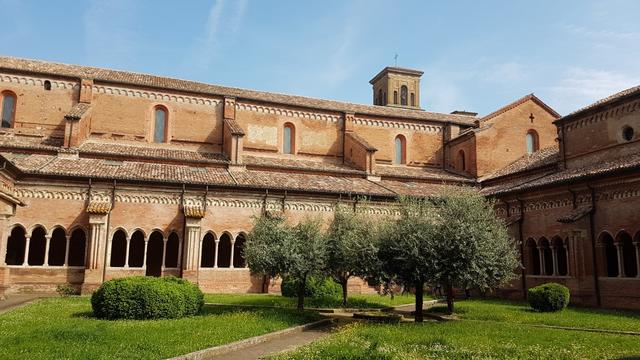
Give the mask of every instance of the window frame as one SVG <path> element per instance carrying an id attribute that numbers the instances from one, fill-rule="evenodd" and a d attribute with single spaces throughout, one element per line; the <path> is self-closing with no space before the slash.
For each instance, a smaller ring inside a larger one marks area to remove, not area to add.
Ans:
<path id="1" fill-rule="evenodd" d="M 17 109 L 17 95 L 12 91 L 7 90 L 0 92 L 0 128 L 15 128 L 15 121 Z M 9 126 L 3 126 L 4 121 L 5 99 L 8 97 L 13 98 L 13 102 L 11 118 L 9 119 L 10 123 Z"/>
<path id="2" fill-rule="evenodd" d="M 282 153 L 289 155 L 296 155 L 296 131 L 295 126 L 292 122 L 288 122 L 283 125 L 282 144 Z M 286 132 L 288 128 L 290 133 L 289 136 L 289 152 L 286 151 L 287 144 L 286 139 Z"/>
<path id="3" fill-rule="evenodd" d="M 527 131 L 525 138 L 525 146 L 527 154 L 530 155 L 536 152 L 540 149 L 539 141 L 539 137 L 538 132 L 533 129 L 531 129 Z M 529 140 L 531 137 L 531 150 L 530 147 Z"/>
<path id="4" fill-rule="evenodd" d="M 168 143 L 169 135 L 169 111 L 167 107 L 163 105 L 157 105 L 153 107 L 153 127 L 151 137 L 152 142 L 157 144 Z M 163 111 L 165 115 L 164 122 L 163 137 L 163 141 L 156 141 L 157 121 L 157 115 L 159 110 Z"/>
<path id="5" fill-rule="evenodd" d="M 405 165 L 407 161 L 407 147 L 406 138 L 403 134 L 398 134 L 394 139 L 394 156 L 393 161 L 395 165 Z M 398 152 L 398 141 L 400 141 L 400 152 Z"/>

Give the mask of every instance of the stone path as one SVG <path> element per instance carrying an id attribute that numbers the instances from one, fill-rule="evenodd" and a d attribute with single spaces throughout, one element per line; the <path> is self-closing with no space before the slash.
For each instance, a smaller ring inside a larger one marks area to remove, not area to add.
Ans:
<path id="1" fill-rule="evenodd" d="M 55 296 L 55 294 L 16 294 L 12 295 L 7 295 L 5 299 L 0 301 L 0 314 L 4 313 L 11 310 L 29 303 L 40 298 L 49 297 Z"/>

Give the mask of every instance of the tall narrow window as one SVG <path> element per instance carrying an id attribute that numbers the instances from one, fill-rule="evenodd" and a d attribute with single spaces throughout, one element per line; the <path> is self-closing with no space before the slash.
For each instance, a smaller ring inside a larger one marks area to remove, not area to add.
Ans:
<path id="1" fill-rule="evenodd" d="M 395 164 L 404 164 L 406 161 L 406 141 L 404 137 L 405 136 L 399 135 L 395 138 Z"/>
<path id="2" fill-rule="evenodd" d="M 0 98 L 2 102 L 2 121 L 1 126 L 4 128 L 9 128 L 13 127 L 14 119 L 15 115 L 16 101 L 16 97 L 13 93 L 9 92 L 4 92 Z"/>
<path id="3" fill-rule="evenodd" d="M 403 85 L 401 88 L 400 95 L 401 105 L 408 105 L 408 90 L 407 86 Z"/>
<path id="4" fill-rule="evenodd" d="M 288 123 L 284 125 L 283 142 L 283 153 L 286 154 L 294 154 L 295 142 L 295 130 L 293 124 Z"/>
<path id="5" fill-rule="evenodd" d="M 410 95 L 410 105 L 413 107 L 417 106 L 415 104 L 415 95 L 416 94 L 412 93 Z"/>
<path id="6" fill-rule="evenodd" d="M 398 104 L 398 93 L 399 92 L 395 91 L 394 90 L 393 99 L 394 104 Z"/>
<path id="7" fill-rule="evenodd" d="M 167 110 L 163 107 L 159 106 L 155 108 L 155 114 L 154 137 L 154 143 L 162 143 L 166 141 L 167 116 Z"/>
<path id="8" fill-rule="evenodd" d="M 530 130 L 527 132 L 526 139 L 527 153 L 530 154 L 534 153 L 535 151 L 539 150 L 539 146 L 538 135 L 536 131 L 534 130 Z"/>

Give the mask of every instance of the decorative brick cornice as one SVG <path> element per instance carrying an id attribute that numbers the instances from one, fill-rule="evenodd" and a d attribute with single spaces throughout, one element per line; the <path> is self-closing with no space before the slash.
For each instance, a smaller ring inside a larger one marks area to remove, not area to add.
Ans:
<path id="1" fill-rule="evenodd" d="M 333 123 L 337 123 L 341 120 L 342 116 L 298 110 L 294 110 L 281 107 L 260 105 L 249 103 L 236 102 L 236 110 L 249 111 L 260 113 L 272 114 L 298 118 L 303 118 L 307 119 L 324 121 Z"/>
<path id="2" fill-rule="evenodd" d="M 216 106 L 222 103 L 222 100 L 218 99 L 174 94 L 157 92 L 152 91 L 109 86 L 99 85 L 94 85 L 93 90 L 98 93 L 122 96 L 143 98 L 156 101 L 167 101 L 181 103 Z"/>
<path id="3" fill-rule="evenodd" d="M 567 123 L 565 126 L 565 130 L 569 132 L 583 127 L 592 125 L 605 120 L 611 117 L 621 116 L 630 113 L 634 112 L 640 108 L 640 100 L 637 100 L 630 103 L 623 104 L 597 113 L 587 117 Z"/>
<path id="4" fill-rule="evenodd" d="M 79 89 L 79 84 L 70 81 L 54 80 L 49 79 L 45 78 L 32 77 L 28 76 L 16 75 L 0 74 L 0 82 L 20 84 L 25 85 L 42 87 L 45 81 L 50 81 L 52 88 L 65 89 Z"/>
<path id="5" fill-rule="evenodd" d="M 353 121 L 354 124 L 359 125 L 388 128 L 403 130 L 409 130 L 423 132 L 434 133 L 438 134 L 442 132 L 443 128 L 442 126 L 409 122 L 400 121 L 394 120 L 384 120 L 372 118 L 356 116 Z"/>

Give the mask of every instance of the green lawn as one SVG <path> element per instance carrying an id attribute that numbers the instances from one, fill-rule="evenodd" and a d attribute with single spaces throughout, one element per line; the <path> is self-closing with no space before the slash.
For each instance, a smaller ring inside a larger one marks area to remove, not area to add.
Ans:
<path id="1" fill-rule="evenodd" d="M 444 323 L 429 322 L 421 324 L 380 325 L 372 324 L 355 324 L 347 326 L 329 337 L 291 353 L 274 356 L 273 360 L 296 359 L 360 359 L 364 360 L 391 359 L 405 360 L 414 359 L 616 359 L 625 356 L 640 356 L 640 338 L 636 336 L 604 334 L 528 327 L 510 323 L 453 321 Z"/>
<path id="2" fill-rule="evenodd" d="M 279 295 L 265 294 L 205 294 L 205 302 L 210 303 L 227 304 L 248 305 L 273 306 L 291 308 L 295 308 L 297 304 L 297 299 L 285 297 Z M 354 308 L 381 308 L 413 303 L 415 299 L 413 295 L 396 295 L 392 300 L 390 296 L 383 296 L 375 294 L 367 294 L 365 295 L 350 295 L 348 298 L 348 303 L 347 307 Z M 305 301 L 305 307 L 328 308 L 336 308 L 341 307 L 341 299 L 319 299 L 307 298 Z M 425 301 L 431 299 L 425 295 Z"/>
<path id="3" fill-rule="evenodd" d="M 533 311 L 525 302 L 513 302 L 502 300 L 468 300 L 455 303 L 455 312 L 461 319 L 495 321 L 525 324 L 535 324 L 611 330 L 630 331 L 640 332 L 640 312 L 636 312 L 570 307 L 560 312 L 552 313 L 541 313 Z M 438 312 L 447 310 L 445 306 L 440 306 L 431 309 Z"/>
<path id="4" fill-rule="evenodd" d="M 98 320 L 92 316 L 89 298 L 55 298 L 42 300 L 0 315 L 0 359 L 121 359 L 125 358 L 146 359 L 154 359 L 170 357 L 263 334 L 319 319 L 318 315 L 311 312 L 300 312 L 289 309 L 238 309 L 218 307 L 205 307 L 201 315 L 177 320 L 123 321 Z"/>

